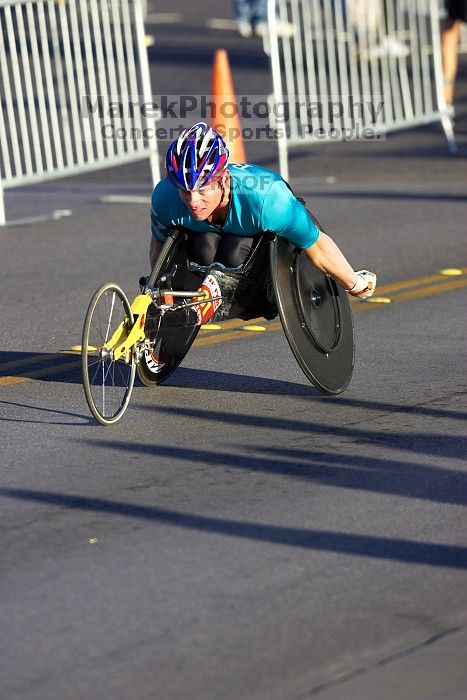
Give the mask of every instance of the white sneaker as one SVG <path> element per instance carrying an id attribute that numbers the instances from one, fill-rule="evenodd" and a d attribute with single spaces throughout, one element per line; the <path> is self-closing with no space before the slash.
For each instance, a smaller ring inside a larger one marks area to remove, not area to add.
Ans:
<path id="1" fill-rule="evenodd" d="M 402 42 L 395 38 L 387 37 L 383 43 L 386 47 L 389 55 L 399 58 L 400 57 L 406 57 L 410 52 L 409 48 Z"/>
<path id="2" fill-rule="evenodd" d="M 254 31 L 256 36 L 261 38 L 262 37 L 266 35 L 268 31 L 268 26 L 267 22 L 260 22 L 255 25 Z"/>
<path id="3" fill-rule="evenodd" d="M 294 25 L 288 22 L 277 20 L 275 25 L 276 27 L 277 35 L 283 37 L 290 37 L 294 35 L 296 30 Z M 267 35 L 268 31 L 268 26 L 267 22 L 259 22 L 255 27 L 255 34 L 259 37 L 263 37 Z"/>
<path id="4" fill-rule="evenodd" d="M 277 32 L 278 36 L 287 37 L 291 37 L 295 34 L 296 30 L 295 25 L 289 22 L 278 20 L 276 21 Z"/>
<path id="5" fill-rule="evenodd" d="M 450 103 L 446 103 L 446 113 L 447 115 L 450 119 L 454 119 L 455 117 L 455 110 L 454 105 Z"/>
<path id="6" fill-rule="evenodd" d="M 244 38 L 248 38 L 252 37 L 253 31 L 252 27 L 250 23 L 246 21 L 237 21 L 237 29 L 240 35 Z"/>
<path id="7" fill-rule="evenodd" d="M 373 58 L 381 58 L 385 56 L 391 56 L 397 58 L 407 57 L 410 52 L 408 47 L 405 44 L 394 38 L 389 37 L 385 37 L 381 43 L 371 48 L 368 55 Z"/>

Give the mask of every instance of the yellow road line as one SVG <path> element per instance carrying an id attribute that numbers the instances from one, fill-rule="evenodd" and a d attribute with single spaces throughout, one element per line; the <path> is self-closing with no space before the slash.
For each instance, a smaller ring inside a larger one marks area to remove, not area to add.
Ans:
<path id="1" fill-rule="evenodd" d="M 239 328 L 243 325 L 245 325 L 246 321 L 238 319 L 233 319 L 225 321 L 218 321 L 221 330 L 228 329 L 232 329 Z M 261 317 L 257 317 L 259 318 L 252 319 L 247 323 L 264 322 L 264 319 Z M 210 323 L 203 327 L 207 333 L 210 328 Z"/>
<path id="2" fill-rule="evenodd" d="M 200 338 L 197 338 L 193 346 L 198 347 L 223 342 L 230 340 L 238 339 L 253 336 L 258 336 L 258 331 L 242 331 L 239 326 L 239 329 L 226 332 L 218 332 L 210 336 L 204 336 Z M 275 331 L 283 327 L 279 321 L 271 323 L 267 326 L 267 331 Z"/>
<path id="3" fill-rule="evenodd" d="M 445 281 L 444 284 L 438 284 L 422 287 L 397 294 L 390 298 L 393 304 L 407 301 L 413 299 L 427 297 L 461 288 L 467 285 L 467 279 L 452 281 Z M 376 309 L 386 305 L 368 303 L 363 301 L 352 300 L 351 305 L 353 315 L 354 314 Z"/>
<path id="4" fill-rule="evenodd" d="M 386 285 L 377 285 L 377 293 L 385 295 L 412 287 L 433 283 L 433 282 L 445 280 L 445 277 L 439 274 L 434 274 L 418 278 L 403 280 L 398 282 L 385 284 Z"/>
<path id="5" fill-rule="evenodd" d="M 393 299 L 394 303 L 405 301 L 412 299 L 435 295 L 441 293 L 458 289 L 467 285 L 467 279 L 463 279 L 459 280 L 447 281 L 445 283 L 428 286 L 398 294 Z"/>
<path id="6" fill-rule="evenodd" d="M 0 368 L 1 372 L 22 367 L 34 364 L 53 361 L 62 357 L 62 352 L 57 354 L 48 354 L 32 356 L 31 357 L 20 360 L 13 361 L 0 364 Z"/>
<path id="7" fill-rule="evenodd" d="M 420 286 L 430 284 L 437 281 L 441 282 L 446 281 L 446 276 L 440 273 L 401 281 L 377 286 L 377 291 L 378 295 L 385 295 L 392 292 L 396 292 L 405 289 L 416 286 Z M 459 268 L 462 274 L 467 273 L 467 268 Z"/>
<path id="8" fill-rule="evenodd" d="M 456 268 L 445 268 L 441 270 L 440 271 L 441 274 L 447 276 L 458 276 L 463 274 L 463 273 L 462 269 Z"/>
<path id="9" fill-rule="evenodd" d="M 0 386 L 6 386 L 31 380 L 32 379 L 37 379 L 45 376 L 62 374 L 68 372 L 81 366 L 81 360 L 79 361 L 63 363 L 55 366 L 44 368 L 23 374 L 11 376 L 0 377 Z M 59 355 L 59 357 L 63 357 L 63 355 Z"/>
<path id="10" fill-rule="evenodd" d="M 0 378 L 0 386 L 7 386 L 24 382 L 30 381 L 30 376 L 8 376 Z"/>
<path id="11" fill-rule="evenodd" d="M 203 336 L 207 337 L 210 334 L 218 336 L 222 335 L 223 332 L 227 330 L 242 330 L 248 325 L 261 325 L 267 327 L 269 326 L 269 322 L 262 317 L 256 317 L 258 318 L 251 319 L 247 322 L 244 320 L 238 319 L 234 319 L 227 321 L 220 321 L 218 325 L 214 323 L 215 327 L 212 331 L 209 324 L 202 326 L 202 330 L 204 330 Z M 199 342 L 199 335 L 198 338 L 195 342 Z"/>

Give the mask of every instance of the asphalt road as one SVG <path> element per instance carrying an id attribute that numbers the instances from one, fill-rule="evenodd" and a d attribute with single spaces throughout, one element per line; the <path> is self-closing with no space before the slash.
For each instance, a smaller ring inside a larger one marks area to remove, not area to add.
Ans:
<path id="1" fill-rule="evenodd" d="M 146 163 L 12 192 L 7 199 L 10 217 L 69 207 L 74 214 L 65 220 L 0 229 L 2 324 L 0 359 L 1 529 L 0 586 L 0 698 L 7 700 L 127 700 L 295 700 L 314 697 L 330 700 L 455 700 L 465 697 L 466 583 L 467 552 L 463 516 L 466 497 L 465 451 L 465 257 L 467 112 L 465 71 L 459 80 L 457 131 L 462 154 L 450 158 L 438 126 L 393 135 L 379 144 L 336 144 L 296 153 L 291 161 L 292 181 L 356 266 L 376 269 L 386 304 L 355 305 L 356 365 L 351 385 L 341 397 L 327 399 L 310 386 L 295 362 L 281 330 L 203 333 L 168 384 L 152 390 L 137 385 L 125 419 L 110 429 L 96 425 L 87 411 L 76 357 L 63 352 L 79 343 L 85 310 L 94 289 L 112 279 L 133 295 L 139 275 L 147 271 L 148 207 L 144 204 L 105 204 L 101 198 L 114 193 L 150 196 L 149 170 Z M 233 32 L 206 29 L 205 17 L 228 18 L 230 9 L 206 0 L 186 7 L 180 2 L 157 2 L 157 12 L 182 12 L 179 25 L 149 26 L 157 41 L 150 55 L 154 90 L 203 93 L 209 83 L 212 49 L 221 43 L 230 49 L 237 90 L 254 94 L 268 90 L 269 72 L 258 41 L 241 42 Z M 248 158 L 276 168 L 275 154 L 267 144 L 249 143 Z M 450 276 L 438 272 L 454 268 L 462 274 Z"/>

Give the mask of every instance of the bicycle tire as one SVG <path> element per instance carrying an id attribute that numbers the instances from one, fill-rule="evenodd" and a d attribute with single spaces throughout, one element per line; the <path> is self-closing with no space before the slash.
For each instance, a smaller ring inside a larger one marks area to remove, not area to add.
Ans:
<path id="1" fill-rule="evenodd" d="M 111 357 L 103 358 L 100 351 L 124 317 L 128 319 L 129 328 L 133 325 L 134 319 L 130 304 L 122 289 L 117 284 L 107 283 L 98 289 L 92 298 L 87 311 L 83 328 L 81 354 L 82 358 L 82 373 L 84 392 L 89 409 L 96 420 L 103 425 L 112 425 L 122 417 L 128 405 L 134 385 L 136 366 L 136 359 L 132 347 L 129 364 L 122 360 L 114 361 Z"/>

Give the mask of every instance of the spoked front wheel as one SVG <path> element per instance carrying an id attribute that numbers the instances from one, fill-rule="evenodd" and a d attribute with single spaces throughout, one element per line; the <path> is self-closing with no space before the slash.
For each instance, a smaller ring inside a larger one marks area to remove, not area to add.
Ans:
<path id="1" fill-rule="evenodd" d="M 100 424 L 109 425 L 118 421 L 125 411 L 130 399 L 134 383 L 136 367 L 135 349 L 131 348 L 127 356 L 128 362 L 123 359 L 114 360 L 112 349 L 106 346 L 124 318 L 129 332 L 134 322 L 133 314 L 128 300 L 121 288 L 117 284 L 109 283 L 104 285 L 94 294 L 86 314 L 82 339 L 82 370 L 84 391 L 90 411 Z"/>

